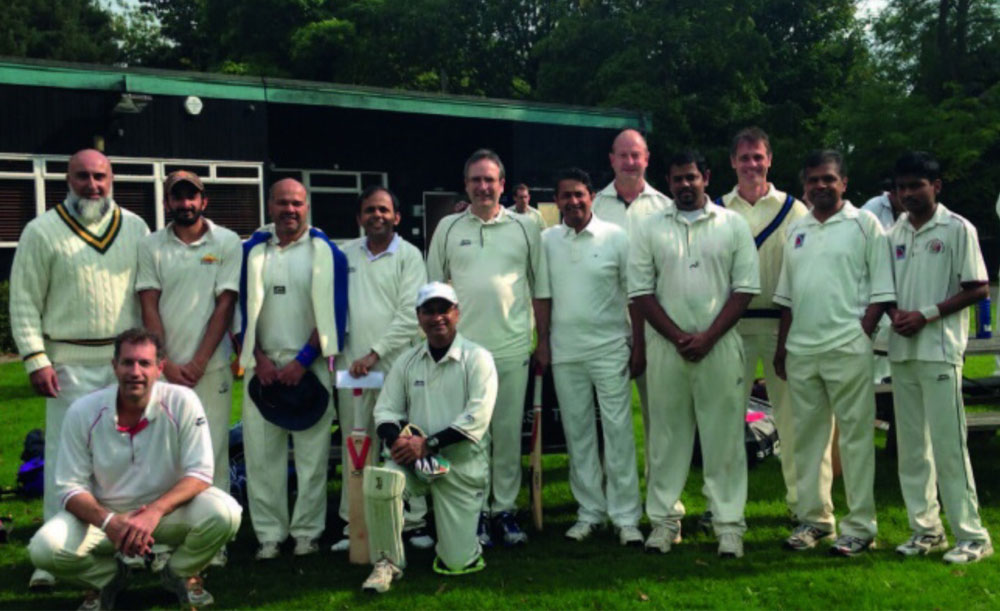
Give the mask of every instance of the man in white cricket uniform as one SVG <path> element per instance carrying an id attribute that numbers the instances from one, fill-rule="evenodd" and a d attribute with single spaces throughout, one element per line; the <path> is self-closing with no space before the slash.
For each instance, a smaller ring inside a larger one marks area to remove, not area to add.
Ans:
<path id="1" fill-rule="evenodd" d="M 344 350 L 337 358 L 336 370 L 347 370 L 357 378 L 374 371 L 388 373 L 392 364 L 402 351 L 410 347 L 419 335 L 414 304 L 419 287 L 426 283 L 426 266 L 420 251 L 394 231 L 401 220 L 398 201 L 395 195 L 382 186 L 367 188 L 361 195 L 357 220 L 366 235 L 342 247 L 348 262 L 348 312 L 355 313 L 349 316 Z M 355 426 L 354 399 L 350 390 L 340 390 L 339 395 L 339 423 L 343 435 L 347 435 Z M 411 500 L 411 505 L 420 504 L 422 511 L 414 517 L 409 532 L 411 543 L 428 547 L 433 544 L 425 528 L 424 518 L 425 502 L 415 503 Z M 376 437 L 372 412 L 380 391 L 367 389 L 362 396 L 364 425 L 370 438 Z M 338 513 L 346 524 L 349 519 L 348 478 L 350 469 L 343 469 L 343 482 Z M 350 540 L 345 538 L 334 545 L 334 551 L 348 551 Z M 350 465 L 346 442 L 342 446 L 341 465 Z"/>
<path id="2" fill-rule="evenodd" d="M 890 180 L 886 180 L 884 186 L 886 190 L 880 195 L 870 199 L 860 208 L 870 212 L 875 215 L 884 230 L 888 233 L 898 217 L 904 210 L 902 206 L 898 201 Z M 890 369 L 889 360 L 886 356 L 876 355 L 874 359 L 874 368 L 873 379 L 875 384 L 879 384 L 886 378 L 890 376 Z M 875 342 L 877 346 L 885 347 L 889 340 L 889 334 L 891 327 L 891 321 L 885 314 L 880 320 L 877 330 Z"/>
<path id="3" fill-rule="evenodd" d="M 186 387 L 156 381 L 163 367 L 163 351 L 158 336 L 142 329 L 130 329 L 119 336 L 114 346 L 113 371 L 118 383 L 76 399 L 66 415 L 59 445 L 56 484 L 62 509 L 36 532 L 28 547 L 33 563 L 65 580 L 92 588 L 80 609 L 114 609 L 115 596 L 127 583 L 129 567 L 114 555 L 143 556 L 154 541 L 177 547 L 161 575 L 164 587 L 177 594 L 181 605 L 189 607 L 211 604 L 212 596 L 204 590 L 199 573 L 239 529 L 242 508 L 229 495 L 213 486 L 213 455 L 206 419 L 196 394 Z"/>
<path id="4" fill-rule="evenodd" d="M 717 203 L 739 214 L 747 221 L 754 236 L 760 264 L 761 293 L 753 298 L 736 327 L 743 342 L 745 361 L 744 380 L 745 396 L 749 398 L 756 376 L 758 362 L 762 362 L 768 397 L 771 404 L 781 446 L 780 459 L 786 491 L 785 500 L 790 511 L 794 513 L 797 500 L 794 454 L 795 443 L 793 417 L 785 381 L 774 374 L 773 359 L 776 346 L 780 311 L 773 303 L 773 293 L 780 273 L 783 251 L 790 224 L 809 213 L 805 205 L 790 195 L 777 189 L 766 177 L 772 164 L 772 152 L 767 134 L 758 127 L 742 129 L 733 139 L 730 152 L 730 163 L 737 175 L 737 185 L 727 194 L 717 199 Z"/>
<path id="5" fill-rule="evenodd" d="M 649 150 L 644 137 L 635 129 L 625 129 L 614 140 L 608 157 L 615 176 L 614 180 L 594 196 L 592 211 L 597 218 L 621 226 L 629 234 L 635 220 L 640 219 L 651 213 L 664 209 L 671 203 L 669 198 L 646 182 L 645 174 L 649 161 Z M 641 332 L 633 334 L 634 342 L 630 367 L 639 397 L 643 424 L 645 465 L 644 469 L 647 477 L 649 473 L 649 420 L 647 386 L 644 373 L 646 366 L 646 338 L 654 334 L 652 328 L 645 324 L 642 313 L 630 303 L 629 310 L 630 320 Z"/>
<path id="6" fill-rule="evenodd" d="M 492 151 L 480 149 L 469 158 L 464 169 L 466 188 L 471 204 L 464 212 L 447 216 L 439 223 L 432 238 L 427 261 L 429 280 L 451 282 L 465 310 L 459 326 L 462 334 L 491 352 L 498 372 L 499 386 L 494 416 L 491 422 L 491 470 L 492 502 L 484 497 L 479 534 L 484 545 L 491 545 L 489 513 L 507 545 L 524 544 L 528 539 L 515 520 L 516 498 L 521 484 L 521 432 L 532 340 L 532 311 L 536 322 L 537 346 L 534 356 L 537 364 L 543 368 L 549 364 L 549 289 L 547 268 L 539 227 L 522 216 L 510 213 L 498 204 L 504 185 L 504 170 L 501 159 Z"/>
<path id="7" fill-rule="evenodd" d="M 973 224 L 936 201 L 941 189 L 940 167 L 936 159 L 926 152 L 910 152 L 897 159 L 894 169 L 897 196 L 907 211 L 888 233 L 897 290 L 897 306 L 890 309 L 894 332 L 890 335 L 889 356 L 891 361 L 900 482 L 913 536 L 896 550 L 906 556 L 926 554 L 948 546 L 940 516 L 938 490 L 958 545 L 943 556 L 948 563 L 973 563 L 994 553 L 990 537 L 979 516 L 976 488 L 966 443 L 965 411 L 962 396 L 962 371 L 969 324 L 967 307 L 988 296 L 988 277 Z"/>
<path id="8" fill-rule="evenodd" d="M 243 330 L 240 362 L 244 369 L 244 437 L 249 505 L 253 527 L 260 545 L 255 558 L 266 561 L 280 556 L 280 544 L 290 535 L 295 539 L 295 556 L 318 553 L 318 540 L 325 528 L 327 499 L 326 487 L 333 409 L 331 400 L 324 415 L 312 426 L 302 431 L 289 431 L 265 419 L 249 394 L 249 383 L 256 375 L 263 387 L 273 384 L 297 386 L 308 369 L 324 387 L 331 388 L 327 358 L 339 352 L 346 323 L 347 293 L 347 261 L 342 252 L 321 231 L 308 225 L 309 208 L 305 188 L 295 180 L 285 178 L 271 186 L 267 207 L 273 223 L 257 230 L 245 244 L 240 296 L 240 311 Z M 289 434 L 293 442 L 298 491 L 291 520 L 287 500 L 287 457 Z"/>
<path id="9" fill-rule="evenodd" d="M 400 578 L 406 561 L 401 539 L 403 494 L 432 494 L 438 538 L 433 570 L 449 576 L 483 570 L 482 548 L 477 536 L 477 524 L 489 468 L 489 425 L 497 393 L 497 373 L 488 351 L 458 334 L 459 300 L 451 286 L 436 282 L 422 286 L 416 300 L 418 318 L 428 340 L 404 352 L 393 366 L 374 410 L 378 433 L 392 452 L 385 468 L 367 468 L 365 474 L 366 513 L 374 571 L 362 587 L 373 592 L 386 592 L 394 579 Z M 420 460 L 449 465 L 447 472 L 432 478 L 420 477 Z M 406 424 L 417 426 L 424 436 L 403 432 Z"/>
<path id="10" fill-rule="evenodd" d="M 874 497 L 874 398 L 871 334 L 886 305 L 895 300 L 887 240 L 877 218 L 841 199 L 848 183 L 842 159 L 836 151 L 813 151 L 806 159 L 804 173 L 806 190 L 814 209 L 790 228 L 774 302 L 783 308 L 774 365 L 778 375 L 787 378 L 794 414 L 798 505 L 795 513 L 800 523 L 785 543 L 792 550 L 808 549 L 837 532 L 831 496 L 832 472 L 825 467 L 835 419 L 839 430 L 839 447 L 849 513 L 841 522 L 841 535 L 830 549 L 832 554 L 855 556 L 872 546 L 877 530 Z"/>
<path id="11" fill-rule="evenodd" d="M 646 549 L 666 553 L 679 541 L 684 507 L 680 500 L 689 470 L 696 429 L 702 446 L 704 482 L 720 557 L 743 556 L 744 510 L 747 492 L 747 471 L 744 441 L 745 411 L 742 342 L 734 327 L 752 297 L 760 292 L 757 254 L 748 224 L 739 214 L 710 203 L 704 191 L 710 177 L 703 156 L 691 150 L 674 156 L 669 162 L 669 175 L 674 204 L 648 217 L 632 229 L 628 275 L 629 293 L 657 334 L 648 338 L 650 419 L 650 462 L 646 511 L 654 528 L 645 543 Z"/>
<path id="12" fill-rule="evenodd" d="M 545 230 L 547 226 L 546 222 L 542 214 L 537 208 L 530 206 L 530 193 L 529 188 L 526 184 L 520 183 L 514 187 L 514 197 L 515 205 L 507 207 L 508 211 L 517 213 L 528 217 L 538 224 L 540 230 Z"/>
<path id="13" fill-rule="evenodd" d="M 542 238 L 547 258 L 552 305 L 550 337 L 553 373 L 570 463 L 570 487 L 579 506 L 576 524 L 565 533 L 568 538 L 583 541 L 611 517 L 622 545 L 642 545 L 644 539 L 637 525 L 642 514 L 631 407 L 630 358 L 633 345 L 627 312 L 627 283 L 628 239 L 624 229 L 591 214 L 593 190 L 589 175 L 576 168 L 559 173 L 556 182 L 556 200 L 563 217 L 563 224 L 544 231 Z M 594 399 L 596 389 L 604 440 L 604 466 L 598 451 Z"/>
<path id="14" fill-rule="evenodd" d="M 88 149 L 77 152 L 69 161 L 67 175 L 69 190 L 66 200 L 27 224 L 19 240 L 10 276 L 10 316 L 12 333 L 35 392 L 46 398 L 45 437 L 45 462 L 43 516 L 48 521 L 61 509 L 54 480 L 62 422 L 72 401 L 114 382 L 113 372 L 108 368 L 115 336 L 139 323 L 139 308 L 134 289 L 138 245 L 149 230 L 142 218 L 118 206 L 112 198 L 113 173 L 109 160 L 100 152 Z M 55 581 L 46 571 L 36 570 L 29 581 L 30 588 L 51 587 Z"/>
<path id="15" fill-rule="evenodd" d="M 205 411 L 212 442 L 215 468 L 212 484 L 224 491 L 229 491 L 229 426 L 232 398 L 233 375 L 230 366 L 232 347 L 226 336 L 230 328 L 239 285 L 242 250 L 241 240 L 235 232 L 215 224 L 203 215 L 208 202 L 203 184 L 197 174 L 181 170 L 170 174 L 164 184 L 166 207 L 173 219 L 166 227 L 146 237 L 140 245 L 136 285 L 145 327 L 164 339 L 167 357 L 164 361 L 164 375 L 169 382 L 193 388 Z M 224 565 L 227 559 L 224 547 L 212 565 Z"/>

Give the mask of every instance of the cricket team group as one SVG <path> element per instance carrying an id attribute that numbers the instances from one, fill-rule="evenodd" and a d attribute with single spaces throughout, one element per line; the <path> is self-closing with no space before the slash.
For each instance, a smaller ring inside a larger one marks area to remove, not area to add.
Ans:
<path id="1" fill-rule="evenodd" d="M 813 151 L 801 166 L 804 203 L 767 181 L 773 155 L 766 132 L 748 127 L 734 136 L 729 157 L 739 183 L 715 201 L 706 192 L 712 174 L 698 151 L 683 151 L 666 161 L 669 198 L 645 181 L 650 152 L 641 133 L 625 129 L 610 144 L 614 182 L 596 192 L 586 171 L 563 169 L 552 182 L 562 222 L 547 229 L 524 184 L 513 189 L 515 205 L 504 209 L 505 165 L 490 149 L 476 150 L 464 165 L 467 205 L 438 223 L 426 256 L 396 233 L 401 205 L 389 189 L 374 186 L 361 193 L 356 218 L 365 236 L 340 247 L 311 225 L 307 191 L 288 178 L 271 184 L 266 205 L 271 221 L 245 241 L 205 216 L 211 210 L 202 179 L 187 170 L 170 173 L 162 191 L 171 222 L 151 235 L 144 220 L 114 203 L 112 166 L 101 152 L 83 149 L 68 161 L 68 197 L 24 228 L 11 271 L 10 323 L 33 388 L 46 399 L 45 522 L 30 541 L 31 587 L 50 587 L 57 579 L 89 587 L 81 609 L 110 609 L 133 569 L 148 564 L 185 606 L 212 603 L 200 575 L 207 566 L 223 566 L 243 508 L 230 495 L 228 447 L 235 349 L 244 372 L 243 430 L 248 504 L 260 562 L 280 558 L 290 538 L 297 556 L 316 554 L 325 527 L 331 427 L 367 432 L 379 457 L 364 473 L 362 492 L 372 572 L 363 589 L 385 593 L 406 567 L 404 543 L 435 550 L 434 571 L 452 576 L 484 569 L 483 548 L 528 542 L 517 520 L 524 399 L 531 365 L 552 370 L 569 456 L 569 482 L 579 513 L 565 537 L 581 542 L 610 523 L 620 544 L 665 554 L 682 541 L 683 495 L 696 436 L 700 439 L 707 508 L 700 521 L 715 532 L 720 557 L 742 557 L 748 477 L 743 431 L 748 397 L 761 361 L 782 447 L 781 466 L 792 527 L 784 546 L 802 552 L 832 538 L 831 554 L 855 557 L 875 541 L 873 335 L 880 326 L 888 341 L 899 453 L 899 478 L 913 535 L 896 550 L 912 557 L 948 549 L 938 495 L 955 541 L 944 561 L 972 563 L 992 554 L 991 538 L 981 522 L 968 452 L 961 385 L 969 306 L 988 295 L 987 275 L 974 226 L 939 202 L 940 166 L 927 152 L 910 152 L 896 159 L 885 220 L 844 200 L 848 170 L 836 150 Z M 645 507 L 640 493 L 631 404 L 633 382 L 640 398 L 645 439 Z M 833 442 L 839 445 L 848 510 L 837 526 L 831 496 Z M 380 388 L 334 389 L 334 370 L 351 379 L 384 378 Z M 346 480 L 338 509 L 346 526 L 333 551 L 347 551 L 351 526 Z M 292 441 L 297 492 L 289 509 L 288 439 Z M 344 433 L 342 472 L 357 458 Z M 644 510 L 651 529 L 639 529 Z"/>

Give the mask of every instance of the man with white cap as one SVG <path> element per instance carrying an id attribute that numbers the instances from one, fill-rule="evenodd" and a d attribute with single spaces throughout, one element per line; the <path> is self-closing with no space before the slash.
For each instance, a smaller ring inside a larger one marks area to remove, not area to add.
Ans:
<path id="1" fill-rule="evenodd" d="M 224 491 L 229 491 L 229 422 L 231 409 L 233 376 L 230 365 L 231 343 L 226 337 L 231 324 L 239 286 L 242 251 L 241 240 L 235 232 L 217 225 L 203 215 L 208 202 L 202 180 L 193 172 L 178 170 L 168 176 L 164 185 L 165 205 L 173 220 L 166 227 L 146 237 L 140 245 L 136 286 L 141 305 L 144 326 L 161 337 L 165 344 L 164 375 L 169 382 L 193 388 L 203 406 L 211 435 L 215 467 L 213 485 Z M 228 558 L 223 547 L 211 564 L 222 567 Z"/>
<path id="2" fill-rule="evenodd" d="M 475 572 L 485 567 L 476 530 L 489 469 L 489 427 L 497 392 L 497 375 L 490 352 L 458 334 L 459 306 L 457 294 L 449 285 L 434 281 L 421 287 L 416 300 L 417 319 L 428 340 L 404 352 L 393 365 L 376 405 L 374 415 L 378 434 L 390 450 L 391 458 L 384 468 L 367 467 L 364 477 L 366 523 L 369 531 L 370 555 L 376 567 L 362 586 L 367 591 L 383 593 L 401 576 L 406 563 L 402 542 L 402 503 L 404 494 L 432 494 L 438 538 L 433 569 L 440 574 L 453 575 Z"/>

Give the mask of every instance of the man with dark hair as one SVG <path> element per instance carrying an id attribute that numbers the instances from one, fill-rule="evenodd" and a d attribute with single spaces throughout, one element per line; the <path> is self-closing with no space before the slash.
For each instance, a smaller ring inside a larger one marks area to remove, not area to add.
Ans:
<path id="1" fill-rule="evenodd" d="M 553 374 L 570 461 L 570 488 L 579 506 L 577 521 L 565 534 L 568 538 L 582 542 L 610 518 L 623 545 L 643 545 L 643 536 L 637 525 L 642 514 L 633 432 L 629 367 L 631 334 L 627 314 L 627 273 L 628 239 L 624 229 L 592 215 L 593 188 L 588 174 L 576 168 L 559 172 L 556 183 L 556 202 L 562 212 L 563 224 L 546 230 L 542 238 L 549 266 L 549 282 L 552 299 L 551 345 Z M 600 411 L 604 443 L 604 465 L 599 455 L 594 407 L 595 389 Z"/>
<path id="2" fill-rule="evenodd" d="M 301 556 L 319 553 L 318 541 L 325 527 L 327 502 L 327 470 L 333 412 L 332 400 L 318 407 L 318 417 L 304 428 L 287 428 L 267 417 L 251 391 L 259 383 L 261 389 L 272 386 L 297 387 L 302 383 L 331 388 L 327 359 L 342 349 L 346 323 L 348 274 L 346 257 L 323 232 L 309 225 L 309 205 L 305 187 L 295 179 L 283 179 L 271 186 L 267 206 L 272 223 L 260 228 L 244 243 L 240 293 L 242 351 L 239 363 L 245 368 L 243 422 L 249 505 L 254 531 L 260 545 L 255 559 L 270 560 L 279 557 L 281 544 L 290 534 L 295 540 L 294 555 Z M 293 442 L 298 492 L 289 518 L 287 457 L 289 436 Z"/>
<path id="3" fill-rule="evenodd" d="M 730 163 L 737 176 L 737 183 L 730 192 L 717 199 L 717 203 L 741 215 L 747 222 L 754 237 L 760 268 L 761 293 L 753 298 L 737 325 L 745 350 L 744 393 L 748 399 L 755 381 L 758 362 L 762 363 L 768 398 L 772 406 L 775 423 L 781 443 L 780 459 L 785 488 L 785 502 L 792 513 L 796 504 L 795 433 L 790 402 L 786 383 L 774 373 L 773 360 L 776 347 L 780 310 L 773 304 L 773 294 L 780 272 L 784 246 L 790 225 L 808 213 L 807 207 L 790 195 L 777 189 L 767 178 L 773 160 L 768 135 L 758 127 L 749 127 L 739 131 L 733 138 L 730 151 Z"/>
<path id="4" fill-rule="evenodd" d="M 120 556 L 144 556 L 155 542 L 176 547 L 161 574 L 163 584 L 185 607 L 209 605 L 214 598 L 204 589 L 199 573 L 238 531 L 242 510 L 233 498 L 213 486 L 213 453 L 205 416 L 196 394 L 187 387 L 156 381 L 163 369 L 163 349 L 157 334 L 134 328 L 116 338 L 112 364 L 117 383 L 76 400 L 67 412 L 61 436 L 55 478 L 63 509 L 38 530 L 28 546 L 33 563 L 62 579 L 90 587 L 81 610 L 113 609 L 116 596 L 128 583 L 129 567 Z"/>
<path id="5" fill-rule="evenodd" d="M 167 348 L 167 357 L 163 362 L 166 381 L 194 388 L 205 411 L 213 446 L 215 469 L 213 484 L 221 490 L 229 490 L 229 425 L 232 397 L 231 343 L 226 337 L 231 325 L 238 292 L 242 254 L 241 240 L 235 232 L 217 225 L 204 216 L 208 201 L 202 181 L 195 173 L 179 170 L 170 174 L 164 184 L 165 205 L 173 220 L 166 227 L 146 237 L 140 244 L 136 287 L 141 305 L 144 325 L 163 339 Z M 211 564 L 222 567 L 228 559 L 224 547 Z M 167 559 L 159 552 L 154 571 Z"/>
<path id="6" fill-rule="evenodd" d="M 149 231 L 143 219 L 119 206 L 112 197 L 113 173 L 109 160 L 99 151 L 85 148 L 69 158 L 66 178 L 69 189 L 66 199 L 26 225 L 20 237 L 10 273 L 10 317 L 12 334 L 35 392 L 45 398 L 45 454 L 43 518 L 50 521 L 60 509 L 54 478 L 62 422 L 72 401 L 115 381 L 106 364 L 111 356 L 113 337 L 141 321 L 134 289 L 138 244 Z M 55 581 L 46 571 L 35 570 L 30 579 L 29 588 L 51 587 Z"/>
<path id="7" fill-rule="evenodd" d="M 907 210 L 888 233 L 897 287 L 897 303 L 889 311 L 894 331 L 889 338 L 900 482 L 912 532 L 911 538 L 895 549 L 905 556 L 922 555 L 948 547 L 941 518 L 938 491 L 958 544 L 943 556 L 947 563 L 974 563 L 994 553 L 989 533 L 981 522 L 974 478 L 966 444 L 965 412 L 961 393 L 963 360 L 969 327 L 968 307 L 989 295 L 988 278 L 974 226 L 936 200 L 941 190 L 940 169 L 936 158 L 925 152 L 908 152 L 897 160 L 893 172 L 898 200 Z"/>
<path id="8" fill-rule="evenodd" d="M 649 370 L 656 375 L 648 377 L 650 408 L 650 459 L 646 511 L 654 528 L 645 543 L 647 550 L 666 553 L 681 540 L 681 521 L 685 511 L 680 499 L 688 475 L 696 428 L 702 444 L 704 480 L 720 557 L 743 556 L 744 513 L 747 491 L 747 475 L 744 436 L 743 362 L 741 340 L 733 328 L 754 294 L 759 293 L 758 261 L 748 225 L 738 214 L 710 203 L 704 191 L 710 177 L 700 154 L 692 151 L 675 156 L 670 162 L 669 175 L 673 204 L 633 228 L 628 273 L 629 293 L 657 334 L 648 339 Z"/>
<path id="9" fill-rule="evenodd" d="M 464 309 L 459 330 L 470 339 L 490 351 L 496 364 L 499 382 L 496 406 L 490 426 L 492 442 L 491 470 L 492 504 L 486 491 L 480 523 L 480 540 L 487 546 L 492 544 L 489 521 L 490 513 L 506 545 L 524 544 L 528 538 L 515 521 L 516 501 L 521 481 L 521 429 L 532 341 L 532 308 L 537 328 L 537 346 L 534 355 L 537 364 L 543 368 L 549 364 L 549 294 L 547 266 L 539 226 L 520 215 L 510 213 L 498 203 L 504 187 L 504 168 L 497 155 L 485 148 L 473 153 L 465 165 L 464 179 L 470 205 L 465 211 L 444 217 L 435 230 L 428 253 L 428 276 L 431 281 L 451 282 Z"/>
<path id="10" fill-rule="evenodd" d="M 831 495 L 832 473 L 826 460 L 836 419 L 849 514 L 841 521 L 841 534 L 829 551 L 849 557 L 863 552 L 873 545 L 877 529 L 874 499 L 874 390 L 872 380 L 872 332 L 887 304 L 895 300 L 887 240 L 879 222 L 870 212 L 861 211 L 842 199 L 847 183 L 846 168 L 839 152 L 826 150 L 810 152 L 804 165 L 805 185 L 813 211 L 790 226 L 784 247 L 783 262 L 773 301 L 783 309 L 774 361 L 775 373 L 787 380 L 794 412 L 797 497 L 796 513 L 800 522 L 786 542 L 788 549 L 806 550 L 836 533 Z"/>
<path id="11" fill-rule="evenodd" d="M 421 252 L 395 231 L 401 219 L 397 197 L 385 187 L 373 186 L 366 189 L 359 199 L 357 222 L 366 235 L 343 246 L 348 266 L 348 311 L 356 313 L 349 317 L 344 350 L 337 358 L 336 370 L 347 370 L 353 377 L 361 377 L 375 371 L 387 373 L 400 353 L 410 347 L 419 334 L 414 304 L 418 290 L 426 281 L 426 267 Z M 349 519 L 348 483 L 350 458 L 345 437 L 355 428 L 366 429 L 369 437 L 374 438 L 375 432 L 372 411 L 379 395 L 379 390 L 369 389 L 362 392 L 362 413 L 355 414 L 351 389 L 340 389 L 339 394 L 339 425 L 345 440 L 342 446 L 342 481 L 339 514 L 346 524 Z M 422 497 L 410 501 L 420 509 L 407 526 L 412 544 L 424 548 L 434 544 L 426 529 L 424 517 L 426 506 Z M 333 545 L 333 551 L 348 551 L 350 542 L 346 537 Z"/>
<path id="12" fill-rule="evenodd" d="M 508 211 L 517 213 L 528 217 L 538 224 L 543 231 L 546 227 L 546 223 L 544 218 L 539 210 L 529 205 L 531 198 L 529 188 L 526 184 L 520 183 L 514 187 L 513 193 L 514 205 L 507 207 Z"/>

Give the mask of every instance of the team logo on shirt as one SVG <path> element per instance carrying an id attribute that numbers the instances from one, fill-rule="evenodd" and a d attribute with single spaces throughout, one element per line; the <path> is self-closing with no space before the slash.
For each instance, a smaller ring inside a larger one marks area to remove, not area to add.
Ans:
<path id="1" fill-rule="evenodd" d="M 211 254 L 207 254 L 201 258 L 200 263 L 203 265 L 211 265 L 216 264 L 220 262 L 219 258 Z"/>
<path id="2" fill-rule="evenodd" d="M 356 268 L 357 267 L 351 266 L 348 267 L 348 272 L 350 273 L 354 273 L 357 271 Z"/>
<path id="3" fill-rule="evenodd" d="M 414 387 L 424 387 L 425 385 L 425 381 L 423 380 L 415 380 L 414 383 Z"/>
<path id="4" fill-rule="evenodd" d="M 796 235 L 794 243 L 794 248 L 799 248 L 803 245 L 805 238 L 805 233 L 801 233 L 797 235 Z"/>
<path id="5" fill-rule="evenodd" d="M 286 286 L 277 285 L 273 287 L 273 293 L 276 295 L 282 295 L 286 293 Z"/>
<path id="6" fill-rule="evenodd" d="M 205 424 L 206 424 L 206 418 L 204 417 L 198 417 L 195 422 L 195 426 L 201 426 Z"/>
<path id="7" fill-rule="evenodd" d="M 936 254 L 940 253 L 944 249 L 944 245 L 942 241 L 938 239 L 932 239 L 928 244 L 927 249 L 932 253 Z"/>
<path id="8" fill-rule="evenodd" d="M 898 260 L 904 259 L 906 255 L 906 248 L 905 244 L 899 244 L 901 245 L 896 245 L 895 250 L 895 258 Z"/>
<path id="9" fill-rule="evenodd" d="M 459 241 L 459 246 L 468 246 L 472 245 L 472 240 L 468 239 L 463 239 Z"/>

